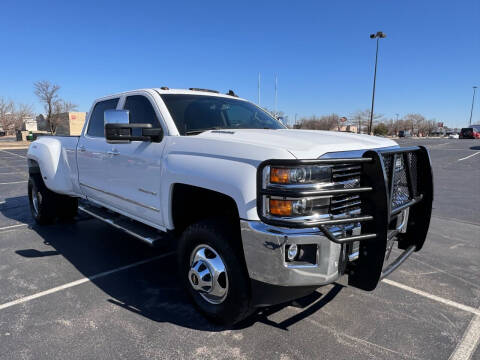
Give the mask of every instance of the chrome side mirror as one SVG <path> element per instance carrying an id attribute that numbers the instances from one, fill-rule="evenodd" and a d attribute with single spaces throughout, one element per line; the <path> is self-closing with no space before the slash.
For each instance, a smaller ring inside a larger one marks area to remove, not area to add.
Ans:
<path id="1" fill-rule="evenodd" d="M 116 144 L 122 144 L 129 143 L 132 141 L 138 141 L 161 142 L 163 138 L 163 132 L 162 128 L 152 128 L 151 123 L 135 123 L 131 124 L 129 121 L 129 110 L 106 110 L 104 114 L 105 132 L 105 136 L 107 143 Z M 139 130 L 134 133 L 134 130 Z"/>
<path id="2" fill-rule="evenodd" d="M 106 110 L 104 113 L 104 124 L 128 124 L 130 123 L 129 118 L 129 111 L 127 110 Z"/>

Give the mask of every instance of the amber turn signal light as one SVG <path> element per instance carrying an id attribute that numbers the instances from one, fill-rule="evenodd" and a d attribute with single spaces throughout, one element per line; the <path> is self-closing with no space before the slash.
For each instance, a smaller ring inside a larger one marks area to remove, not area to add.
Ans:
<path id="1" fill-rule="evenodd" d="M 270 199 L 269 202 L 269 206 L 270 214 L 278 216 L 291 216 L 292 214 L 292 201 L 288 200 L 276 200 Z"/>
<path id="2" fill-rule="evenodd" d="M 289 180 L 290 169 L 282 168 L 271 168 L 270 173 L 270 182 L 273 183 L 277 183 L 282 184 L 289 183 L 290 179 Z"/>

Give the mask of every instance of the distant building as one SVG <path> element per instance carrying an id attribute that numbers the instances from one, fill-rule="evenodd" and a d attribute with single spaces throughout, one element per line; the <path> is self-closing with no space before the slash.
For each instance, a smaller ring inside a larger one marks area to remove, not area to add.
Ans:
<path id="1" fill-rule="evenodd" d="M 76 136 L 80 135 L 86 118 L 86 112 L 67 112 L 59 114 L 56 122 L 57 124 L 55 133 L 56 135 L 71 136 Z"/>
<path id="2" fill-rule="evenodd" d="M 344 132 L 350 132 L 357 133 L 358 128 L 357 127 L 356 125 L 341 125 L 340 124 L 339 131 Z M 337 127 L 336 127 L 331 130 L 337 130 Z"/>
<path id="3" fill-rule="evenodd" d="M 24 117 L 22 123 L 22 130 L 30 132 L 31 131 L 36 131 L 38 130 L 37 125 L 37 120 L 32 117 Z"/>

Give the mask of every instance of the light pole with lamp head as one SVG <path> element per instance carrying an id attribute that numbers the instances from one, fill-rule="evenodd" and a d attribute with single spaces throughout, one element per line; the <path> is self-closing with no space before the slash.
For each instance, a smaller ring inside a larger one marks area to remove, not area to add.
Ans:
<path id="1" fill-rule="evenodd" d="M 378 57 L 379 39 L 381 38 L 385 38 L 386 34 L 380 31 L 379 31 L 375 34 L 371 34 L 370 37 L 371 39 L 375 39 L 377 40 L 376 45 L 376 55 L 375 62 L 374 79 L 373 83 L 372 102 L 371 106 L 370 119 L 368 129 L 368 133 L 371 134 L 372 132 L 373 119 L 374 105 L 375 94 L 376 80 L 377 65 L 378 61 Z"/>

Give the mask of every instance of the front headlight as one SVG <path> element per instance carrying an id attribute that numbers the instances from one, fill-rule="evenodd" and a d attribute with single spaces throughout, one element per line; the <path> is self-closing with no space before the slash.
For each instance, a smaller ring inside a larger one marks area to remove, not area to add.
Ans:
<path id="1" fill-rule="evenodd" d="M 331 178 L 331 166 L 299 166 L 297 167 L 268 167 L 269 175 L 268 179 L 270 184 L 281 184 L 285 185 L 290 184 L 312 184 L 320 182 L 330 182 Z"/>
<path id="2" fill-rule="evenodd" d="M 308 165 L 301 165 L 297 166 L 266 166 L 263 171 L 263 189 L 288 190 L 296 189 L 307 190 L 315 190 L 331 184 L 332 178 L 332 166 Z M 279 196 L 264 196 L 263 201 L 264 216 L 274 217 L 306 219 L 315 219 L 327 217 L 330 204 L 330 196 L 308 197 L 292 198 L 287 196 L 283 197 Z"/>
<path id="3" fill-rule="evenodd" d="M 283 199 L 275 197 L 270 197 L 268 200 L 267 214 L 279 217 L 306 217 L 319 216 L 328 214 L 330 203 L 330 197 L 301 198 L 299 199 Z"/>

